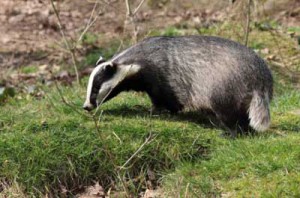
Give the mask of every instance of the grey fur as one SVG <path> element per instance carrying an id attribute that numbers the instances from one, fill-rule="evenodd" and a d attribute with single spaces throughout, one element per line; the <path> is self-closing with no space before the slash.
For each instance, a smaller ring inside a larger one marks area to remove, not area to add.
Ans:
<path id="1" fill-rule="evenodd" d="M 154 37 L 148 38 L 116 55 L 110 61 L 117 65 L 139 65 L 140 69 L 136 74 L 125 79 L 113 90 L 108 99 L 112 98 L 122 91 L 131 90 L 147 92 L 155 106 L 166 108 L 172 112 L 185 111 L 192 111 L 207 110 L 213 112 L 216 116 L 225 126 L 231 129 L 238 125 L 245 127 L 250 126 L 259 132 L 267 129 L 270 123 L 269 103 L 272 98 L 273 81 L 271 73 L 265 62 L 250 49 L 235 42 L 222 38 L 206 36 L 182 36 L 180 37 Z"/>

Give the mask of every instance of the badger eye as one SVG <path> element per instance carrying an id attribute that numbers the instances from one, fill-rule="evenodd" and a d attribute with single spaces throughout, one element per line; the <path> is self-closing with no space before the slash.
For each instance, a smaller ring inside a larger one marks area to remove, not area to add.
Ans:
<path id="1" fill-rule="evenodd" d="M 104 71 L 106 75 L 113 75 L 116 71 L 116 67 L 111 65 L 107 65 L 104 67 Z"/>

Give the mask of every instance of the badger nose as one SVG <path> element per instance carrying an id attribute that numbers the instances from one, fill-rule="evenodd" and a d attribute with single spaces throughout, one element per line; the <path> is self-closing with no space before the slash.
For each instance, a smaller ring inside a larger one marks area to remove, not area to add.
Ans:
<path id="1" fill-rule="evenodd" d="M 83 109 L 87 111 L 91 111 L 93 109 L 89 106 L 83 106 Z"/>
<path id="2" fill-rule="evenodd" d="M 83 107 L 84 110 L 89 111 L 93 110 L 93 105 L 89 104 L 84 104 Z"/>

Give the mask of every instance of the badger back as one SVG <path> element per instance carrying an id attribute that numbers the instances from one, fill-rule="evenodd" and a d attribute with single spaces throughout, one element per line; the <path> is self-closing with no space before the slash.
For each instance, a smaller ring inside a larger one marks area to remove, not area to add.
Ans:
<path id="1" fill-rule="evenodd" d="M 200 36 L 185 36 L 183 37 L 155 37 L 149 38 L 122 52 L 114 57 L 114 62 L 121 64 L 136 64 L 141 65 L 141 75 L 146 86 L 153 90 L 153 95 L 164 94 L 164 99 L 168 102 L 177 101 L 178 105 L 187 110 L 192 110 L 202 108 L 211 108 L 211 97 L 216 92 L 221 92 L 226 95 L 234 95 L 241 98 L 247 93 L 255 89 L 266 91 L 272 96 L 272 76 L 264 61 L 251 50 L 244 46 L 232 41 L 216 37 Z"/>

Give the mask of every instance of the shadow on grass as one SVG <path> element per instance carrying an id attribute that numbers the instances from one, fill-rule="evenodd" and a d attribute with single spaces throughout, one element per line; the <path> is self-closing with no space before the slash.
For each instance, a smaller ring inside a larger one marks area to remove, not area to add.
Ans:
<path id="1" fill-rule="evenodd" d="M 152 113 L 152 119 L 158 120 L 179 121 L 186 121 L 194 123 L 199 125 L 204 128 L 215 129 L 222 129 L 222 128 L 212 112 L 205 111 L 197 112 L 185 112 L 174 114 L 173 114 L 166 110 L 162 110 L 162 111 Z M 105 115 L 110 115 L 118 117 L 122 116 L 123 117 L 131 118 L 142 117 L 150 117 L 151 112 L 150 109 L 145 106 L 140 105 L 136 105 L 132 106 L 121 105 L 120 107 L 115 108 L 111 109 L 111 108 L 104 110 Z"/>
<path id="2" fill-rule="evenodd" d="M 166 110 L 163 110 L 159 112 L 152 112 L 152 119 L 156 120 L 179 121 L 184 121 L 194 123 L 206 129 L 222 130 L 224 132 L 220 135 L 225 138 L 231 137 L 228 129 L 224 128 L 219 121 L 212 112 L 208 111 L 192 112 L 184 112 L 176 114 L 173 114 Z M 124 105 L 114 108 L 108 108 L 104 110 L 105 115 L 110 115 L 118 117 L 136 118 L 139 117 L 150 117 L 150 110 L 147 106 L 137 105 L 131 106 Z M 250 128 L 246 131 L 242 131 L 238 129 L 237 137 L 241 138 L 254 137 L 261 134 Z M 300 128 L 296 126 L 292 128 Z"/>

